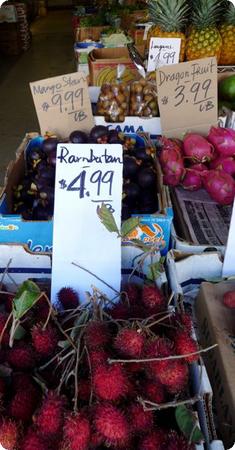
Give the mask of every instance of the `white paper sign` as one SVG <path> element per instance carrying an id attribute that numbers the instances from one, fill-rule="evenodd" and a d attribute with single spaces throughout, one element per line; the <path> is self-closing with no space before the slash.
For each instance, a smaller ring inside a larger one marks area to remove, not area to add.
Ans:
<path id="1" fill-rule="evenodd" d="M 123 150 L 120 144 L 107 145 L 91 144 L 59 144 L 57 148 L 57 156 L 54 217 L 52 274 L 52 302 L 56 302 L 58 291 L 63 287 L 70 286 L 78 292 L 81 301 L 87 300 L 85 293 L 91 290 L 92 285 L 100 289 L 111 299 L 115 297 L 115 292 L 89 273 L 73 265 L 75 263 L 91 272 L 118 291 L 120 290 L 121 274 L 121 241 L 116 234 L 108 231 L 100 221 L 97 215 L 97 207 L 106 204 L 113 213 L 119 230 L 121 223 L 121 206 L 122 188 Z"/>
<path id="2" fill-rule="evenodd" d="M 151 22 L 146 24 L 145 23 L 145 28 L 144 33 L 143 40 L 147 40 L 148 33 L 151 28 L 153 25 L 153 23 Z"/>
<path id="3" fill-rule="evenodd" d="M 223 277 L 235 276 L 235 200 L 234 202 L 232 216 L 230 226 L 227 244 L 224 261 L 222 273 Z"/>
<path id="4" fill-rule="evenodd" d="M 158 68 L 166 65 L 170 65 L 179 63 L 180 50 L 181 44 L 181 38 L 151 38 L 150 40 L 149 51 L 147 71 L 149 72 L 154 71 Z"/>

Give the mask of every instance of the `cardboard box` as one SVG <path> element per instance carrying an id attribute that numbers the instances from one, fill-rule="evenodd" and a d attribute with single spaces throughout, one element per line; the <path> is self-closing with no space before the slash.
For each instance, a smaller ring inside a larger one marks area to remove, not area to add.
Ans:
<path id="1" fill-rule="evenodd" d="M 136 80 L 140 78 L 140 74 L 138 72 L 136 67 L 130 58 L 128 50 L 124 47 L 125 48 L 110 48 L 96 49 L 92 51 L 89 55 L 88 61 L 90 74 L 90 84 L 93 86 L 101 86 L 103 83 L 115 81 L 117 77 L 117 67 L 119 63 L 127 67 L 122 78 L 123 81 L 128 82 L 132 80 Z M 142 55 L 143 53 L 143 48 L 137 48 Z"/>
<path id="2" fill-rule="evenodd" d="M 99 41 L 101 36 L 101 33 L 105 30 L 111 27 L 109 26 L 97 26 L 95 27 L 81 27 L 76 30 L 76 42 L 81 42 L 86 40 L 87 39 L 94 41 Z"/>
<path id="3" fill-rule="evenodd" d="M 104 116 L 95 116 L 95 125 L 103 125 L 108 126 L 109 129 L 115 129 L 120 132 L 127 134 L 134 133 L 140 133 L 144 132 L 149 134 L 152 141 L 157 139 L 157 137 L 161 135 L 161 126 L 160 117 L 147 118 L 141 117 L 136 117 L 129 116 L 125 117 L 124 122 L 118 123 L 110 123 L 106 122 Z M 96 86 L 89 86 L 89 94 L 92 104 L 96 104 L 97 103 L 100 91 L 100 87 Z"/>
<path id="4" fill-rule="evenodd" d="M 24 221 L 20 215 L 14 215 L 8 212 L 12 211 L 12 188 L 19 183 L 24 175 L 25 171 L 25 162 L 24 155 L 26 148 L 33 138 L 37 138 L 38 134 L 36 133 L 27 133 L 17 151 L 16 159 L 9 164 L 5 179 L 5 185 L 0 197 L 0 243 L 11 243 L 24 244 L 33 252 L 51 252 L 52 248 L 52 241 L 53 221 Z"/>
<path id="5" fill-rule="evenodd" d="M 222 301 L 224 293 L 231 290 L 235 290 L 235 281 L 226 281 L 217 284 L 207 283 L 202 283 L 201 288 L 196 303 L 196 315 L 198 320 L 201 343 L 205 348 L 216 343 L 219 344 L 214 350 L 205 354 L 204 359 L 210 378 L 213 389 L 216 411 L 218 415 L 218 428 L 221 434 L 226 447 L 229 448 L 233 446 L 235 441 L 235 354 L 234 350 L 235 334 L 235 310 L 228 309 L 224 306 Z"/>

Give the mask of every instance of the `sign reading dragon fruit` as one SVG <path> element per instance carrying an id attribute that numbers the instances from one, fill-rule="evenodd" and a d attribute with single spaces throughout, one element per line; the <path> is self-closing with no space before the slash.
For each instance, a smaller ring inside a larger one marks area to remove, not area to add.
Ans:
<path id="1" fill-rule="evenodd" d="M 208 134 L 211 125 L 217 125 L 217 105 L 218 101 L 217 86 L 217 62 L 214 56 L 209 58 L 201 59 L 183 63 L 165 66 L 156 71 L 158 94 L 158 100 L 160 112 L 162 131 L 163 134 L 169 137 L 174 137 L 183 138 L 184 133 L 194 131 L 200 134 Z"/>
<path id="2" fill-rule="evenodd" d="M 122 172 L 123 164 L 122 146 L 118 144 L 58 144 L 57 152 L 54 218 L 53 243 L 52 281 L 52 301 L 56 303 L 58 291 L 62 288 L 68 286 L 78 291 L 81 302 L 87 300 L 86 292 L 91 290 L 91 285 L 95 286 L 111 299 L 116 296 L 120 289 L 121 273 L 121 241 L 115 233 L 108 232 L 97 216 L 97 207 L 105 204 L 113 214 L 119 230 L 121 225 Z"/>

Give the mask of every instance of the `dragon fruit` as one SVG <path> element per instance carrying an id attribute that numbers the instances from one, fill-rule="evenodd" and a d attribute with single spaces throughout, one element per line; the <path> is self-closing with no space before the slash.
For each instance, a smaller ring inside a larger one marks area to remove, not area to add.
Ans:
<path id="1" fill-rule="evenodd" d="M 232 177 L 232 176 L 221 170 L 212 170 L 207 172 L 207 174 L 203 178 L 203 183 L 205 188 L 214 201 L 222 205 L 228 205 L 232 203 L 234 199 L 235 195 L 235 182 Z"/>
<path id="2" fill-rule="evenodd" d="M 180 182 L 183 176 L 184 172 L 184 164 L 180 148 L 176 143 L 168 139 L 163 137 L 162 141 L 164 145 L 159 157 L 161 165 L 164 175 L 164 183 L 171 186 L 177 186 Z"/>
<path id="3" fill-rule="evenodd" d="M 222 170 L 232 176 L 235 176 L 235 160 L 232 156 L 224 157 L 223 156 L 216 159 L 210 163 L 210 168 L 213 169 L 218 170 Z"/>
<path id="4" fill-rule="evenodd" d="M 190 166 L 190 170 L 191 169 L 198 172 L 203 172 L 208 170 L 208 168 L 205 164 L 201 163 L 195 163 L 197 164 L 193 164 Z"/>
<path id="5" fill-rule="evenodd" d="M 184 139 L 184 149 L 183 147 L 185 157 L 193 162 L 204 163 L 204 162 L 208 162 L 212 160 L 214 155 L 214 148 L 212 144 L 208 142 L 205 138 L 197 134 L 193 134 L 189 133 Z"/>
<path id="6" fill-rule="evenodd" d="M 202 186 L 202 180 L 200 172 L 196 171 L 192 169 L 186 169 L 185 171 L 185 175 L 183 179 L 182 184 L 183 188 L 189 190 L 194 191 L 199 190 Z"/>
<path id="7" fill-rule="evenodd" d="M 227 128 L 221 128 L 211 127 L 210 132 L 207 139 L 208 139 L 211 144 L 213 144 L 216 150 L 220 155 L 221 156 L 235 156 L 235 130 Z"/>

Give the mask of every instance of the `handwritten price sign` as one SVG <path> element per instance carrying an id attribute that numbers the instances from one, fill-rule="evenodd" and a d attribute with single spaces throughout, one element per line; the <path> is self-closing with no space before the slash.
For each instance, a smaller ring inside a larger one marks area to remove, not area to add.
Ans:
<path id="1" fill-rule="evenodd" d="M 179 58 L 181 45 L 181 39 L 177 38 L 151 38 L 149 48 L 149 53 L 147 71 L 149 72 L 154 71 L 158 68 L 167 65 L 177 64 L 179 62 Z"/>
<path id="2" fill-rule="evenodd" d="M 78 72 L 61 76 L 30 83 L 31 90 L 40 126 L 42 135 L 48 131 L 55 133 L 63 137 L 67 137 L 73 130 L 78 129 L 84 131 L 89 131 L 94 125 L 86 78 L 84 74 Z"/>
<path id="3" fill-rule="evenodd" d="M 121 261 L 121 241 L 113 234 L 108 232 L 101 223 L 97 216 L 97 207 L 105 204 L 114 215 L 117 224 L 120 229 L 121 215 L 122 173 L 123 162 L 122 153 L 122 146 L 118 144 L 111 145 L 85 144 L 80 145 L 72 144 L 60 144 L 57 149 L 57 160 L 55 198 L 53 244 L 52 291 L 52 298 L 55 302 L 58 291 L 64 286 L 70 286 L 79 291 L 81 299 L 85 299 L 85 292 L 90 290 L 91 285 L 95 285 L 107 295 L 113 297 L 113 291 L 88 273 L 72 264 L 74 262 L 95 274 L 117 290 L 120 288 Z"/>
<path id="4" fill-rule="evenodd" d="M 158 96 L 162 129 L 164 134 L 168 136 L 181 137 L 184 132 L 193 130 L 198 132 L 205 133 L 209 130 L 210 126 L 217 123 L 217 64 L 215 58 L 207 58 L 162 68 L 157 71 L 157 76 Z"/>

